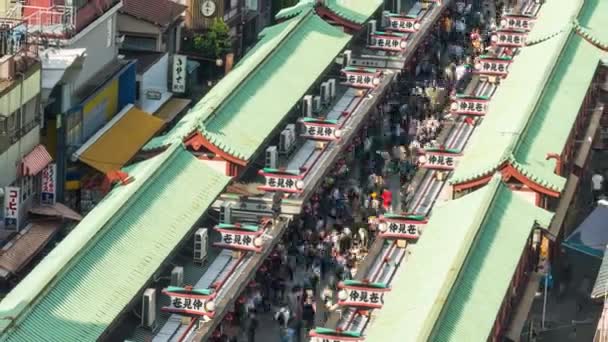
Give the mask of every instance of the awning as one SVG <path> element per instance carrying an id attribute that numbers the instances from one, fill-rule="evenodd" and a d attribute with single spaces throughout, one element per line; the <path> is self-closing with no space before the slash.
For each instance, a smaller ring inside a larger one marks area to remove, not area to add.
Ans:
<path id="1" fill-rule="evenodd" d="M 53 217 L 70 219 L 76 221 L 82 221 L 82 216 L 73 210 L 61 203 L 56 203 L 52 205 L 35 205 L 28 211 L 33 214 L 46 216 Z"/>
<path id="2" fill-rule="evenodd" d="M 601 203 L 604 201 L 600 201 L 595 209 L 591 213 L 563 243 L 564 246 L 580 252 L 594 257 L 601 258 L 604 254 L 605 249 L 608 242 L 608 225 L 605 223 L 608 222 L 608 203 Z"/>
<path id="3" fill-rule="evenodd" d="M 137 108 L 132 105 L 128 105 L 72 155 L 72 160 L 78 160 L 104 173 L 122 168 L 128 161 L 132 159 L 142 146 L 164 126 L 163 120 L 155 117 Z"/>
<path id="4" fill-rule="evenodd" d="M 155 117 L 162 119 L 166 123 L 171 122 L 178 114 L 182 113 L 187 106 L 191 103 L 190 99 L 173 98 L 168 101 L 155 112 Z"/>
<path id="5" fill-rule="evenodd" d="M 0 277 L 5 278 L 13 274 L 18 272 L 26 266 L 46 245 L 57 232 L 61 225 L 60 221 L 53 220 L 49 221 L 32 222 L 20 233 L 2 248 L 0 256 Z"/>
<path id="6" fill-rule="evenodd" d="M 36 175 L 46 167 L 53 159 L 43 145 L 37 145 L 33 150 L 22 159 L 21 166 L 21 174 L 24 176 L 31 176 Z"/>

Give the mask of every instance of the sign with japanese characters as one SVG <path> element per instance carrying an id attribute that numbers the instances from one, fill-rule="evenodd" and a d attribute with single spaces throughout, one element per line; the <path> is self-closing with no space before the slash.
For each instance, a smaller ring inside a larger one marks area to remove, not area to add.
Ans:
<path id="1" fill-rule="evenodd" d="M 338 140 L 341 135 L 341 130 L 338 129 L 337 125 L 337 121 L 333 120 L 324 120 L 305 118 L 300 121 L 303 125 L 303 132 L 301 136 L 308 139 L 329 141 Z"/>
<path id="2" fill-rule="evenodd" d="M 317 328 L 310 331 L 309 336 L 311 342 L 360 342 L 365 340 L 360 333 L 352 331 L 339 331 L 331 329 L 321 328 Z"/>
<path id="3" fill-rule="evenodd" d="M 162 294 L 169 296 L 171 300 L 169 306 L 162 307 L 162 311 L 181 314 L 188 314 L 192 315 L 213 317 L 215 306 L 213 301 L 214 295 L 213 290 L 203 289 L 189 289 L 171 286 L 162 290 Z"/>
<path id="4" fill-rule="evenodd" d="M 265 185 L 257 187 L 261 190 L 268 191 L 281 191 L 293 193 L 297 193 L 302 192 L 304 187 L 304 183 L 299 175 L 299 171 L 290 172 L 286 171 L 281 171 L 273 169 L 264 169 L 259 172 L 259 174 L 265 177 Z"/>
<path id="5" fill-rule="evenodd" d="M 396 16 L 391 16 L 388 18 L 389 24 L 388 29 L 395 31 L 411 33 L 418 31 L 420 29 L 420 25 L 415 18 Z"/>
<path id="6" fill-rule="evenodd" d="M 489 58 L 482 58 L 476 63 L 475 68 L 475 72 L 479 74 L 501 76 L 506 76 L 508 73 L 508 67 L 511 62 L 511 59 Z"/>
<path id="7" fill-rule="evenodd" d="M 496 33 L 496 45 L 500 46 L 517 47 L 522 47 L 525 43 L 525 38 L 526 34 L 521 32 L 513 31 L 508 31 L 500 31 Z"/>
<path id="8" fill-rule="evenodd" d="M 376 69 L 360 68 L 347 67 L 341 71 L 345 76 L 345 81 L 341 83 L 351 87 L 360 88 L 374 89 L 380 82 L 380 73 Z"/>
<path id="9" fill-rule="evenodd" d="M 381 227 L 379 237 L 387 239 L 418 239 L 423 228 L 427 224 L 427 220 L 423 217 L 413 216 L 406 216 L 387 214 L 380 219 L 381 223 Z"/>
<path id="10" fill-rule="evenodd" d="M 370 35 L 369 48 L 390 51 L 401 51 L 405 49 L 407 45 L 405 38 L 402 34 L 393 34 L 382 32 L 377 32 Z"/>
<path id="11" fill-rule="evenodd" d="M 506 15 L 501 21 L 500 30 L 523 30 L 529 33 L 534 23 L 534 19 L 533 17 L 513 15 Z"/>
<path id="12" fill-rule="evenodd" d="M 451 109 L 452 113 L 456 114 L 465 115 L 474 115 L 481 116 L 485 115 L 487 111 L 487 107 L 488 99 L 477 97 L 458 96 L 452 104 Z"/>
<path id="13" fill-rule="evenodd" d="M 390 291 L 390 289 L 386 284 L 380 283 L 367 283 L 351 280 L 347 280 L 338 284 L 339 290 L 340 288 L 338 305 L 343 306 L 350 306 L 366 308 L 381 308 L 384 303 L 384 294 Z"/>
<path id="14" fill-rule="evenodd" d="M 20 201 L 21 197 L 20 188 L 16 187 L 5 187 L 4 192 L 4 223 L 6 229 L 18 229 L 19 225 L 19 217 Z"/>
<path id="15" fill-rule="evenodd" d="M 186 89 L 186 82 L 187 60 L 187 56 L 175 54 L 173 57 L 173 72 L 172 87 L 172 91 L 176 93 L 184 93 Z"/>
<path id="16" fill-rule="evenodd" d="M 55 205 L 56 187 L 56 164 L 52 163 L 42 170 L 41 177 L 41 200 L 40 198 L 41 204 L 48 205 Z"/>
<path id="17" fill-rule="evenodd" d="M 425 161 L 422 166 L 423 167 L 428 169 L 443 170 L 453 170 L 455 166 L 455 157 L 460 156 L 460 154 L 452 151 L 444 150 L 425 150 Z"/>
<path id="18" fill-rule="evenodd" d="M 213 229 L 221 233 L 221 241 L 213 244 L 217 247 L 224 248 L 257 252 L 258 253 L 262 251 L 263 244 L 260 236 L 265 232 L 257 226 L 247 225 L 242 225 L 220 224 Z"/>

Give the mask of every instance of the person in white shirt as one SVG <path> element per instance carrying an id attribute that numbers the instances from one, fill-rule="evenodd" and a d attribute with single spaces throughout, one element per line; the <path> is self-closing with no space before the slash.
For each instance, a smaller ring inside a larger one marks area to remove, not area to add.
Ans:
<path id="1" fill-rule="evenodd" d="M 600 172 L 596 171 L 593 175 L 591 180 L 592 182 L 594 201 L 597 201 L 602 194 L 603 193 L 604 179 L 603 175 Z"/>

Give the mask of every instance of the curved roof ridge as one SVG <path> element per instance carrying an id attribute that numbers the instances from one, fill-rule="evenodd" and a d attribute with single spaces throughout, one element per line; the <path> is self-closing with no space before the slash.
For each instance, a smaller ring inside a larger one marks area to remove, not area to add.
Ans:
<path id="1" fill-rule="evenodd" d="M 572 24 L 574 32 L 580 36 L 588 42 L 597 48 L 606 52 L 608 52 L 608 42 L 603 41 L 595 34 L 591 28 L 587 28 L 581 25 L 578 20 L 574 20 Z"/>

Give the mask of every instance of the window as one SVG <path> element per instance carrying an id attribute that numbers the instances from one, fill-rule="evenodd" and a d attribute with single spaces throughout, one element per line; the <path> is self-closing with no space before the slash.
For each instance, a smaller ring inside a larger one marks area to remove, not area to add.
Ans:
<path id="1" fill-rule="evenodd" d="M 124 49 L 144 50 L 149 51 L 156 51 L 156 38 L 147 37 L 143 37 L 125 36 L 125 39 L 122 45 Z"/>
<path id="2" fill-rule="evenodd" d="M 228 12 L 230 10 L 231 6 L 231 0 L 224 0 L 224 13 Z"/>

